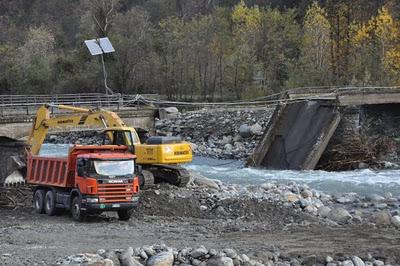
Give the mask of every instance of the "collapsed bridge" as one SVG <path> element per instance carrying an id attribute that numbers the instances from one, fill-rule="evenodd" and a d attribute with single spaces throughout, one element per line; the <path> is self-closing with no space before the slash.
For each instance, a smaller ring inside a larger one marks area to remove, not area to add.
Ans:
<path id="1" fill-rule="evenodd" d="M 292 90 L 286 93 L 276 108 L 272 117 L 259 144 L 247 162 L 248 166 L 258 167 L 270 169 L 310 170 L 314 169 L 333 170 L 347 170 L 364 167 L 379 167 L 379 163 L 383 161 L 399 162 L 398 155 L 400 151 L 400 140 L 397 133 L 400 128 L 400 88 L 388 87 L 365 87 L 363 88 L 305 89 Z"/>

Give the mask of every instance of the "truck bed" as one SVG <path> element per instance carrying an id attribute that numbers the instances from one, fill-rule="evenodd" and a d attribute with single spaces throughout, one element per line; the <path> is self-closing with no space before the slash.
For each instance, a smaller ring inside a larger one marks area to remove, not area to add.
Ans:
<path id="1" fill-rule="evenodd" d="M 27 175 L 26 179 L 29 184 L 42 185 L 48 186 L 67 187 L 74 186 L 68 178 L 68 157 L 48 157 L 33 155 L 28 155 L 27 166 Z"/>

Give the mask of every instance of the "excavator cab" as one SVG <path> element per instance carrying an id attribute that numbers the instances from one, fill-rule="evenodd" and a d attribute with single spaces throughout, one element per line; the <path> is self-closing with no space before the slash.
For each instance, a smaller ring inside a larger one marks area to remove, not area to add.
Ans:
<path id="1" fill-rule="evenodd" d="M 104 137 L 103 144 L 122 145 L 126 145 L 131 153 L 135 153 L 134 145 L 140 143 L 139 138 L 136 132 L 130 128 L 124 128 L 120 127 L 122 128 L 108 128 L 103 132 L 105 132 Z"/>

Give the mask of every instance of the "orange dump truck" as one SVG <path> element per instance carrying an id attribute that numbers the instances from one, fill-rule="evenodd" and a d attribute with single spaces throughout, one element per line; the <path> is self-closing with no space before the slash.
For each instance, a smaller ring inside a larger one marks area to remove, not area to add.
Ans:
<path id="1" fill-rule="evenodd" d="M 27 183 L 35 186 L 33 201 L 34 208 L 37 213 L 45 213 L 49 215 L 54 215 L 61 209 L 70 210 L 73 218 L 78 221 L 83 221 L 88 214 L 98 214 L 104 211 L 117 211 L 120 220 L 129 220 L 133 209 L 138 203 L 139 182 L 136 173 L 135 160 L 136 156 L 129 152 L 127 146 L 106 145 L 98 146 L 94 145 L 82 146 L 75 145 L 69 152 L 68 157 L 49 157 L 29 154 L 27 160 Z"/>

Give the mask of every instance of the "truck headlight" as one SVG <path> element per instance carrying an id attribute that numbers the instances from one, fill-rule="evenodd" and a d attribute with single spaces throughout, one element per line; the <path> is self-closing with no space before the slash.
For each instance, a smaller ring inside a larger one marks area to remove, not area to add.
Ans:
<path id="1" fill-rule="evenodd" d="M 86 199 L 87 203 L 98 203 L 99 201 L 99 199 L 97 198 L 88 198 Z"/>

